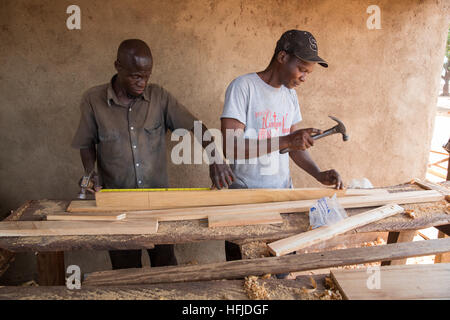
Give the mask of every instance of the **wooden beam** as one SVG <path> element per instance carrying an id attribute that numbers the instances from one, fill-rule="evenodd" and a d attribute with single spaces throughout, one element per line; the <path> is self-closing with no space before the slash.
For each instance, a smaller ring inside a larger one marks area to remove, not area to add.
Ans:
<path id="1" fill-rule="evenodd" d="M 444 195 L 450 195 L 450 189 L 438 184 L 425 180 L 421 180 L 416 178 L 415 180 L 414 178 L 414 183 L 427 190 L 435 190 L 442 193 Z"/>
<path id="2" fill-rule="evenodd" d="M 429 168 L 427 171 L 429 173 L 440 178 L 445 179 L 447 178 L 446 175 L 445 175 L 442 173 Z"/>
<path id="3" fill-rule="evenodd" d="M 268 247 L 271 253 L 277 256 L 281 256 L 309 246 L 313 245 L 322 241 L 327 240 L 356 228 L 391 216 L 403 212 L 403 208 L 395 204 L 392 204 L 349 217 L 334 224 L 329 226 L 325 226 L 290 237 L 270 243 Z"/>
<path id="4" fill-rule="evenodd" d="M 407 231 L 397 232 L 389 232 L 388 239 L 387 243 L 395 243 L 408 242 L 412 242 L 416 234 L 416 230 L 405 230 Z M 405 265 L 407 261 L 406 257 L 405 259 L 401 259 L 390 261 L 386 261 L 382 262 L 382 266 L 395 265 Z"/>
<path id="5" fill-rule="evenodd" d="M 280 214 L 276 212 L 264 212 L 262 213 L 256 213 L 240 215 L 212 215 L 208 216 L 208 225 L 210 228 L 219 227 L 242 226 L 248 225 L 269 224 L 280 224 L 284 222 Z"/>
<path id="6" fill-rule="evenodd" d="M 158 221 L 155 219 L 149 219 L 145 221 L 123 222 L 100 222 L 94 221 L 90 222 L 72 221 L 16 221 L 0 222 L 0 237 L 24 237 L 47 236 L 88 235 L 120 235 L 149 234 L 156 233 L 158 228 Z"/>
<path id="7" fill-rule="evenodd" d="M 87 274 L 81 286 L 143 284 L 212 280 L 244 278 L 249 275 L 259 276 L 267 274 L 274 274 L 319 269 L 340 266 L 419 256 L 441 253 L 450 251 L 450 238 L 442 239 L 368 247 L 347 249 L 297 255 L 289 255 L 281 257 L 274 257 L 255 259 L 250 259 L 208 264 L 131 269 L 104 271 Z"/>
<path id="8" fill-rule="evenodd" d="M 78 290 L 70 290 L 64 286 L 46 287 L 16 286 L 0 287 L 0 300 L 160 300 L 242 300 L 250 299 L 244 288 L 244 280 L 225 280 L 223 281 L 213 281 L 170 283 L 147 285 L 124 286 L 82 287 Z M 312 277 L 308 276 L 298 276 L 296 280 L 274 279 L 257 279 L 259 286 L 266 288 L 270 295 L 270 300 L 293 300 L 303 298 L 302 287 L 310 287 Z M 325 274 L 312 275 L 317 284 L 317 289 L 313 292 L 319 295 L 325 291 Z M 168 319 L 180 317 L 178 308 L 172 308 L 165 315 Z M 315 297 L 306 293 L 303 295 L 309 298 Z"/>
<path id="9" fill-rule="evenodd" d="M 126 213 L 62 213 L 56 214 L 49 214 L 45 217 L 47 221 L 117 221 L 122 220 L 126 218 Z"/>
<path id="10" fill-rule="evenodd" d="M 374 270 L 368 273 L 367 268 L 352 270 L 331 270 L 331 276 L 342 295 L 345 299 L 358 300 L 398 300 L 421 299 L 450 299 L 450 264 L 429 264 L 425 265 L 413 265 L 391 266 L 382 267 L 376 271 L 379 274 L 374 274 Z M 369 277 L 374 278 L 373 284 L 368 285 Z M 379 282 L 375 281 L 378 276 Z"/>
<path id="11" fill-rule="evenodd" d="M 97 207 L 112 208 L 119 208 L 123 210 L 150 209 L 167 209 L 192 207 L 249 204 L 273 202 L 305 200 L 322 198 L 326 196 L 330 197 L 335 194 L 339 197 L 345 196 L 348 190 L 338 190 L 330 188 L 303 188 L 299 189 L 228 189 L 224 190 L 192 191 L 140 191 L 137 189 L 134 191 L 100 191 L 95 194 Z M 349 195 L 386 194 L 386 190 L 380 191 L 375 191 L 360 189 L 356 189 L 349 192 Z"/>

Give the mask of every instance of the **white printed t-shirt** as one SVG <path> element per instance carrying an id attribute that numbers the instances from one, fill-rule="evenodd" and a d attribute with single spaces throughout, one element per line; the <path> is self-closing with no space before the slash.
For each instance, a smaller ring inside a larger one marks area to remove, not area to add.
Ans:
<path id="1" fill-rule="evenodd" d="M 226 91 L 224 107 L 221 118 L 234 118 L 245 125 L 244 137 L 250 139 L 257 139 L 261 140 L 273 137 L 288 135 L 290 131 L 290 127 L 302 120 L 296 91 L 283 86 L 276 88 L 266 83 L 255 73 L 251 73 L 239 77 L 231 82 Z M 262 157 L 244 160 L 234 160 L 231 167 L 237 179 L 231 188 L 292 188 L 289 167 L 289 153 L 280 154 L 278 150 Z"/>

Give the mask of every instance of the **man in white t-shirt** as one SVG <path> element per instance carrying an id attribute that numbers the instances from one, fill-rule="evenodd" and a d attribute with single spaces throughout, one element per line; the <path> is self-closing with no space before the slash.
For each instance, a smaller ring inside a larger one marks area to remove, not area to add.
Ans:
<path id="1" fill-rule="evenodd" d="M 301 168 L 321 183 L 327 185 L 333 185 L 340 190 L 344 187 L 340 176 L 336 170 L 321 171 L 312 159 L 307 150 L 315 143 L 310 135 L 320 133 L 320 130 L 312 128 L 300 129 L 301 115 L 297 95 L 294 88 L 304 82 L 307 75 L 313 71 L 316 63 L 324 67 L 328 67 L 327 63 L 318 56 L 317 42 L 310 32 L 296 30 L 289 30 L 283 34 L 277 43 L 274 55 L 265 71 L 243 75 L 232 81 L 226 92 L 224 107 L 221 117 L 221 128 L 224 139 L 224 152 L 227 159 L 231 161 L 231 167 L 235 175 L 236 179 L 230 188 L 293 188 L 289 168 L 289 157 Z M 282 154 L 278 150 L 289 149 L 289 153 Z"/>

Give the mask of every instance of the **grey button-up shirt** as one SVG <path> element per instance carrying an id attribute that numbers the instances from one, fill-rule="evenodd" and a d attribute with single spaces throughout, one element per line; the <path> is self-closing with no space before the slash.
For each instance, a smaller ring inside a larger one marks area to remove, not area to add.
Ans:
<path id="1" fill-rule="evenodd" d="M 97 144 L 97 168 L 103 188 L 163 188 L 168 186 L 165 134 L 168 129 L 172 131 L 178 128 L 190 130 L 194 127 L 194 123 L 197 119 L 167 91 L 158 85 L 152 84 L 148 85 L 142 96 L 138 98 L 131 106 L 121 105 L 112 87 L 112 83 L 116 76 L 114 76 L 110 83 L 91 88 L 84 94 L 80 105 L 81 117 L 78 129 L 73 139 L 72 147 L 80 149 L 89 147 L 93 144 Z"/>

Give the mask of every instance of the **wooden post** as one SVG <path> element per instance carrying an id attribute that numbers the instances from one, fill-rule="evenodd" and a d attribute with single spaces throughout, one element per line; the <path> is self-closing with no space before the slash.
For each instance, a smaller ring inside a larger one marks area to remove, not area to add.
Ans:
<path id="1" fill-rule="evenodd" d="M 388 237 L 387 244 L 395 243 L 408 242 L 412 242 L 416 234 L 416 230 L 406 230 L 408 231 L 396 232 L 389 232 Z M 386 261 L 382 262 L 380 266 L 393 265 L 405 265 L 407 259 L 398 259 L 400 260 Z"/>
<path id="2" fill-rule="evenodd" d="M 450 263 L 450 252 L 446 252 L 448 253 L 437 254 L 435 257 L 435 263 Z M 439 231 L 438 234 L 438 238 L 447 238 L 450 237 L 441 231 Z"/>
<path id="3" fill-rule="evenodd" d="M 40 286 L 58 286 L 65 285 L 65 274 L 64 253 L 65 252 L 61 251 L 56 252 L 37 252 L 38 282 Z"/>
<path id="4" fill-rule="evenodd" d="M 446 180 L 449 181 L 450 181 L 450 137 L 446 145 L 443 146 L 446 151 L 449 152 L 449 157 L 447 171 L 447 175 Z"/>

